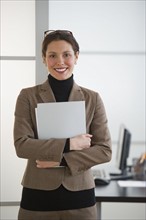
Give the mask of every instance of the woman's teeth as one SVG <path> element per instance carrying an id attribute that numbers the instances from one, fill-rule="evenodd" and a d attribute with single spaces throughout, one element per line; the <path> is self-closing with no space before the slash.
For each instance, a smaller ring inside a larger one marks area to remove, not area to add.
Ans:
<path id="1" fill-rule="evenodd" d="M 55 70 L 58 72 L 62 73 L 62 72 L 66 71 L 66 68 L 56 68 Z"/>

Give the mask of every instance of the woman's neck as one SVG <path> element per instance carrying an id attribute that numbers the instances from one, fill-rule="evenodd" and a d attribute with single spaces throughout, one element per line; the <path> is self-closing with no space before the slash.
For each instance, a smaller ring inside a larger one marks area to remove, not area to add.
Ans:
<path id="1" fill-rule="evenodd" d="M 55 97 L 56 101 L 59 102 L 68 101 L 68 100 L 70 93 L 71 90 L 73 85 L 73 75 L 69 78 L 65 80 L 58 80 L 55 78 L 50 74 L 48 76 L 48 80 L 50 85 Z"/>

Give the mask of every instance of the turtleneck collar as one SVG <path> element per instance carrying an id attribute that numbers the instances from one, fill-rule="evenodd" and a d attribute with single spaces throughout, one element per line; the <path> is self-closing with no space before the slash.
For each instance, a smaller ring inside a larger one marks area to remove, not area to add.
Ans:
<path id="1" fill-rule="evenodd" d="M 54 94 L 55 98 L 57 102 L 68 101 L 68 100 L 70 93 L 71 90 L 73 85 L 73 75 L 69 78 L 65 80 L 58 80 L 54 78 L 50 73 L 48 76 L 48 80 L 52 90 Z"/>

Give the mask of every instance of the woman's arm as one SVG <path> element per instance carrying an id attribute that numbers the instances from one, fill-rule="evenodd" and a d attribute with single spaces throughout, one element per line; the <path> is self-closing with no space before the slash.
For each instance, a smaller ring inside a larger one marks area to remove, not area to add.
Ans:
<path id="1" fill-rule="evenodd" d="M 105 110 L 104 105 L 99 95 L 100 94 L 96 94 L 96 98 L 94 99 L 94 103 L 88 101 L 87 99 L 87 108 L 89 109 L 86 124 L 87 122 L 87 131 L 89 128 L 89 132 L 92 136 L 91 141 L 91 147 L 80 150 L 71 151 L 67 153 L 64 154 L 64 157 L 69 169 L 72 174 L 72 175 L 76 175 L 81 172 L 83 172 L 96 165 L 111 161 L 112 152 L 111 143 L 111 138 L 110 133 L 108 127 L 108 123 Z"/>
<path id="2" fill-rule="evenodd" d="M 37 101 L 34 94 L 32 98 L 32 92 L 27 89 L 23 89 L 17 99 L 15 111 L 14 133 L 14 143 L 17 155 L 21 158 L 31 159 L 38 160 L 43 160 L 61 162 L 63 156 L 63 152 L 66 141 L 66 139 L 55 139 L 43 140 L 39 140 L 37 134 L 37 130 L 35 114 L 35 107 L 37 107 Z"/>
<path id="3" fill-rule="evenodd" d="M 75 150 L 77 151 L 89 148 L 91 145 L 91 141 L 92 135 L 88 134 L 82 134 L 84 135 L 79 135 L 69 139 L 69 151 L 67 151 L 67 152 Z M 46 161 L 36 160 L 36 166 L 39 168 L 48 168 L 52 167 L 59 166 L 59 163 L 58 162 L 50 161 Z"/>

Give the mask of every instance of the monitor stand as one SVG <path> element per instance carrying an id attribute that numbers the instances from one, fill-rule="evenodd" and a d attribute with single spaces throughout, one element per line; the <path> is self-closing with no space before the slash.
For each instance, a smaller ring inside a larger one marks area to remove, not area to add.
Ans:
<path id="1" fill-rule="evenodd" d="M 110 173 L 111 180 L 124 180 L 133 179 L 133 174 L 132 173 L 127 171 L 127 170 L 124 171 L 119 174 L 120 173 Z"/>

